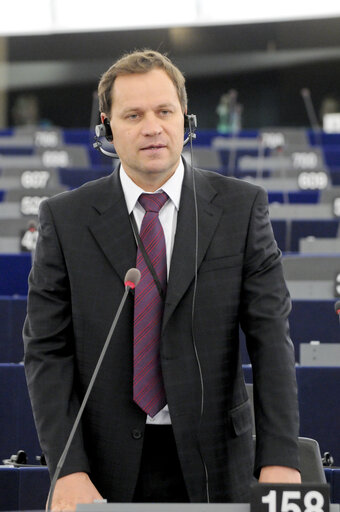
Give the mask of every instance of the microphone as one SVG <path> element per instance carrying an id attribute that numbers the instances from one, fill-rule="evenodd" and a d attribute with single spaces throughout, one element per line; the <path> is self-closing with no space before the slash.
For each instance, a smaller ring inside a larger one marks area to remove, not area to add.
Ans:
<path id="1" fill-rule="evenodd" d="M 134 289 L 139 283 L 141 276 L 140 271 L 136 268 L 130 268 L 127 272 L 124 279 L 125 290 L 121 301 L 111 326 L 97 363 L 92 375 L 91 379 L 75 420 L 67 441 L 65 447 L 59 460 L 51 482 L 47 506 L 47 512 L 51 512 L 51 507 L 55 486 L 65 461 L 75 434 L 94 384 L 113 334 L 120 316 L 128 294 L 130 290 Z"/>
<path id="2" fill-rule="evenodd" d="M 129 269 L 125 276 L 124 282 L 125 286 L 130 288 L 131 289 L 135 289 L 135 288 L 138 284 L 141 278 L 141 274 L 139 270 L 136 268 L 133 268 Z"/>

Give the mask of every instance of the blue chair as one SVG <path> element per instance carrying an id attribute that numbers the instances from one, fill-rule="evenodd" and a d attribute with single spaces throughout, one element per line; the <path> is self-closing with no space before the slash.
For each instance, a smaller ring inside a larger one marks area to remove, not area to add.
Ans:
<path id="1" fill-rule="evenodd" d="M 313 236 L 319 238 L 329 238 L 336 237 L 338 232 L 339 226 L 339 222 L 337 219 L 321 220 L 292 220 L 291 225 L 291 241 L 290 246 L 286 249 L 295 252 L 299 252 L 299 241 L 301 238 L 305 238 L 309 236 Z"/>
<path id="2" fill-rule="evenodd" d="M 0 511 L 25 510 L 44 510 L 46 503 L 50 482 L 48 471 L 46 467 L 38 467 L 16 468 L 5 466 L 0 467 Z"/>
<path id="3" fill-rule="evenodd" d="M 296 369 L 299 403 L 300 419 L 300 436 L 314 439 L 319 443 L 321 454 L 325 452 L 330 452 L 334 459 L 336 465 L 340 465 L 340 445 L 339 441 L 340 423 L 340 403 L 339 399 L 340 379 L 340 367 L 297 367 Z M 246 383 L 252 383 L 252 369 L 250 365 L 244 365 L 243 370 Z"/>
<path id="4" fill-rule="evenodd" d="M 274 236 L 281 251 L 284 252 L 287 250 L 286 241 L 287 231 L 287 227 L 286 220 L 280 219 L 273 219 L 271 222 L 274 234 Z"/>
<path id="5" fill-rule="evenodd" d="M 0 330 L 1 334 L 0 341 L 0 363 L 18 363 L 22 361 L 23 357 L 23 352 L 22 329 L 26 313 L 27 303 L 26 296 L 20 296 L 16 297 L 8 296 L 0 296 Z"/>
<path id="6" fill-rule="evenodd" d="M 19 510 L 19 472 L 13 468 L 4 466 L 0 468 L 0 511 L 6 511 Z"/>
<path id="7" fill-rule="evenodd" d="M 299 362 L 300 343 L 308 343 L 313 340 L 315 340 L 326 343 L 340 343 L 340 330 L 339 321 L 334 311 L 334 300 L 298 300 L 296 299 L 292 301 L 292 310 L 289 317 L 290 329 L 291 338 L 295 347 L 295 351 L 296 361 Z"/>
<path id="8" fill-rule="evenodd" d="M 0 364 L 0 409 L 1 419 L 0 454 L 0 464 L 3 459 L 8 459 L 12 454 L 16 454 L 19 449 L 24 450 L 27 454 L 29 464 L 37 464 L 35 457 L 41 455 L 41 449 L 39 444 L 28 394 L 23 365 L 13 364 Z"/>
<path id="9" fill-rule="evenodd" d="M 0 274 L 1 278 L 0 283 L 0 295 L 27 295 L 28 289 L 28 277 L 31 267 L 31 253 L 16 254 L 0 254 Z"/>

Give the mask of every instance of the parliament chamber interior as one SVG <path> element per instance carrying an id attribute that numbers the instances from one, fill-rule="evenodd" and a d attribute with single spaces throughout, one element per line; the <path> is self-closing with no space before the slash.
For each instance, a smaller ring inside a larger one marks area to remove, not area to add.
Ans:
<path id="1" fill-rule="evenodd" d="M 295 348 L 300 411 L 300 436 L 314 439 L 319 443 L 321 455 L 329 461 L 328 453 L 334 460 L 333 466 L 325 468 L 326 476 L 331 483 L 334 503 L 340 499 L 340 470 L 335 468 L 340 458 L 339 432 L 340 428 L 340 405 L 338 391 L 340 387 L 339 345 L 340 327 L 334 305 L 339 295 L 340 279 L 339 239 L 340 213 L 337 205 L 340 200 L 340 134 L 320 134 L 318 139 L 310 129 L 288 129 L 276 132 L 252 131 L 226 135 L 211 131 L 198 132 L 194 147 L 194 165 L 211 171 L 261 184 L 267 191 L 274 235 L 283 254 L 283 264 L 285 276 L 292 300 L 292 311 L 290 315 L 290 329 Z M 26 312 L 27 280 L 37 235 L 37 217 L 39 205 L 43 199 L 66 190 L 71 190 L 90 180 L 105 176 L 112 172 L 112 162 L 105 159 L 90 145 L 91 135 L 88 130 L 18 129 L 0 133 L 1 172 L 0 179 L 1 200 L 0 205 L 0 305 L 1 333 L 0 356 L 0 400 L 2 432 L 0 446 L 2 461 L 21 450 L 26 453 L 27 461 L 22 467 L 1 466 L 0 471 L 0 489 L 6 489 L 6 507 L 29 509 L 42 506 L 41 501 L 49 482 L 46 468 L 40 465 L 38 458 L 42 455 L 37 438 L 26 386 L 23 364 L 22 327 Z M 242 353 L 246 382 L 252 383 L 251 369 L 246 351 L 242 343 Z M 32 496 L 29 491 L 34 477 L 41 483 L 41 496 Z M 21 490 L 18 494 L 13 492 L 12 501 L 8 501 L 8 491 L 11 479 L 13 487 Z M 188 150 L 183 150 L 184 157 L 190 161 Z"/>
<path id="2" fill-rule="evenodd" d="M 203 126 L 199 124 L 193 146 L 193 165 L 210 171 L 260 185 L 268 192 L 269 212 L 276 241 L 281 251 L 285 277 L 292 301 L 292 310 L 289 317 L 291 337 L 295 350 L 300 416 L 300 437 L 316 440 L 325 477 L 330 486 L 331 503 L 340 503 L 340 317 L 335 306 L 340 297 L 340 124 L 338 119 L 338 130 L 326 130 L 319 126 L 273 126 L 262 128 Z M 41 201 L 56 194 L 77 188 L 87 182 L 110 174 L 118 163 L 116 159 L 108 159 L 93 148 L 93 129 L 52 125 L 16 126 L 0 129 L 0 423 L 0 510 L 31 510 L 44 509 L 50 481 L 36 433 L 24 375 L 22 329 L 26 313 L 28 280 L 38 233 L 38 212 Z M 252 384 L 251 366 L 245 347 L 244 334 L 240 331 L 242 361 L 246 383 Z M 185 147 L 182 156 L 191 163 L 190 150 Z"/>

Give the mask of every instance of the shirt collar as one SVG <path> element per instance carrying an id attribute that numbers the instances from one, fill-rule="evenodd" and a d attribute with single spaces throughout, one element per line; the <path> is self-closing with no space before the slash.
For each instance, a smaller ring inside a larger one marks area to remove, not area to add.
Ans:
<path id="1" fill-rule="evenodd" d="M 175 172 L 156 192 L 162 191 L 166 192 L 169 197 L 174 204 L 177 210 L 179 209 L 180 200 L 182 185 L 184 174 L 184 167 L 182 157 L 178 166 Z M 126 173 L 121 163 L 120 166 L 120 178 L 129 215 L 133 211 L 140 195 L 141 194 L 146 192 L 136 184 Z"/>

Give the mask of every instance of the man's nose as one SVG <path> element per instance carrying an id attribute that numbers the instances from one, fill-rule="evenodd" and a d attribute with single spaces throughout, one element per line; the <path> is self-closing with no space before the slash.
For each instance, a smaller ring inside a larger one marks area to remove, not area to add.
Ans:
<path id="1" fill-rule="evenodd" d="M 145 117 L 143 121 L 142 133 L 146 136 L 154 136 L 160 134 L 162 131 L 162 127 L 160 121 L 156 116 L 152 114 Z"/>

